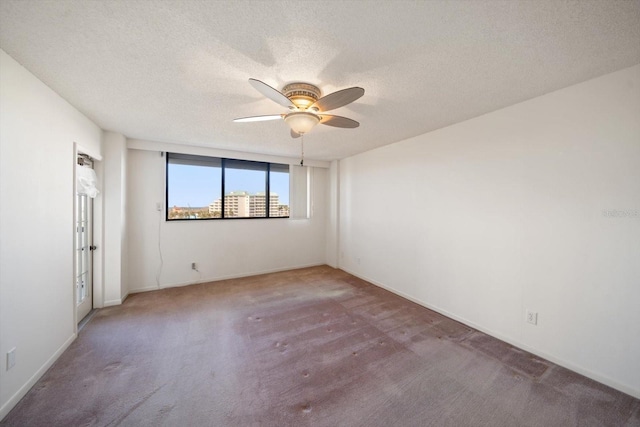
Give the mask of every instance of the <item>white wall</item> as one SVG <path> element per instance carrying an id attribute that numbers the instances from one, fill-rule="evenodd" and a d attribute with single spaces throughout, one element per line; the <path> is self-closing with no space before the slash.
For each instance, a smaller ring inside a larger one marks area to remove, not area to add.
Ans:
<path id="1" fill-rule="evenodd" d="M 489 333 L 640 398 L 640 124 L 640 69 L 638 65 L 452 126 L 340 161 L 340 267 Z M 538 326 L 525 323 L 526 308 L 539 312 Z"/>
<path id="2" fill-rule="evenodd" d="M 74 141 L 94 153 L 100 154 L 100 129 L 0 49 L 0 362 L 0 418 L 4 417 L 69 344 L 75 338 L 74 306 L 73 241 L 74 231 L 73 217 L 74 185 Z M 6 370 L 5 355 L 12 347 L 16 347 L 16 365 L 10 371 Z"/>
<path id="3" fill-rule="evenodd" d="M 104 175 L 103 192 L 104 208 L 104 246 L 102 250 L 104 270 L 104 306 L 108 306 L 121 304 L 128 294 L 127 273 L 127 248 L 128 232 L 126 219 L 127 169 L 127 155 L 128 151 L 126 138 L 121 134 L 113 132 L 105 132 L 103 145 L 104 157 L 102 166 Z"/>
<path id="4" fill-rule="evenodd" d="M 339 265 L 338 253 L 339 249 L 339 165 L 337 159 L 331 162 L 329 170 L 328 195 L 330 202 L 327 208 L 326 231 L 326 264 L 337 269 Z"/>
<path id="5" fill-rule="evenodd" d="M 216 280 L 321 264 L 325 263 L 325 229 L 327 181 L 328 171 L 324 168 L 312 168 L 312 185 L 313 211 L 310 219 L 256 219 L 165 222 L 164 217 L 165 183 L 165 158 L 157 151 L 130 149 L 128 156 L 128 201 L 127 220 L 129 229 L 128 254 L 129 273 L 128 280 L 130 292 Z M 191 262 L 198 263 L 200 273 L 191 270 Z M 159 275 L 160 265 L 159 246 L 162 250 L 163 265 Z M 164 207 L 162 213 L 155 210 L 158 202 Z"/>

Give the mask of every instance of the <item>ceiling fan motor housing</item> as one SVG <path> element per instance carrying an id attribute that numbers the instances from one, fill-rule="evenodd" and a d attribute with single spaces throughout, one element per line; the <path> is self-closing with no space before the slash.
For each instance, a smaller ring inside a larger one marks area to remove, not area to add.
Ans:
<path id="1" fill-rule="evenodd" d="M 321 92 L 319 88 L 313 85 L 306 83 L 297 82 L 286 85 L 281 92 L 291 101 L 298 109 L 305 110 L 320 98 Z"/>

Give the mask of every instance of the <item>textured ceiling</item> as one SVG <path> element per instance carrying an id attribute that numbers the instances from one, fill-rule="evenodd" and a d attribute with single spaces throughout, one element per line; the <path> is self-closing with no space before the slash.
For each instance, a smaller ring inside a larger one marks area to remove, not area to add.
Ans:
<path id="1" fill-rule="evenodd" d="M 640 1 L 399 1 L 275 1 L 86 1 L 0 0 L 0 47 L 105 130 L 120 132 L 134 138 L 297 157 L 300 149 L 299 140 L 291 139 L 285 122 L 232 123 L 235 117 L 281 113 L 286 109 L 260 95 L 246 81 L 252 76 L 280 89 L 288 82 L 305 81 L 319 86 L 324 94 L 356 85 L 365 88 L 366 94 L 354 103 L 331 112 L 358 120 L 362 125 L 355 130 L 318 126 L 304 138 L 307 158 L 326 160 L 341 158 L 459 122 L 588 79 L 640 63 Z"/>

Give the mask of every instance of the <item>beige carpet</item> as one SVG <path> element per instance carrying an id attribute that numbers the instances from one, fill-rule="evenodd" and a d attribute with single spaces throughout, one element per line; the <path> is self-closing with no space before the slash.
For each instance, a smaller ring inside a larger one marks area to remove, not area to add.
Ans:
<path id="1" fill-rule="evenodd" d="M 640 426 L 640 401 L 476 331 L 343 272 L 326 266 L 132 295 L 120 306 L 100 310 L 81 332 L 77 340 L 0 424 L 12 426 Z"/>

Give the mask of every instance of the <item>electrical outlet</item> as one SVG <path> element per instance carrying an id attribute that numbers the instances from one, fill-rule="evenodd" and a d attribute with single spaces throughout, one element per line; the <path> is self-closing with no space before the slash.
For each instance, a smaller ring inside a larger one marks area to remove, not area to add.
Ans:
<path id="1" fill-rule="evenodd" d="M 156 210 L 159 212 L 163 211 L 162 210 L 162 202 L 156 202 Z"/>
<path id="2" fill-rule="evenodd" d="M 6 369 L 7 371 L 14 367 L 15 365 L 15 352 L 16 348 L 15 347 L 13 348 L 7 352 L 6 357 Z"/>
<path id="3" fill-rule="evenodd" d="M 539 313 L 528 310 L 526 310 L 526 319 L 527 323 L 534 324 L 532 325 L 537 325 L 537 322 L 538 314 Z"/>
<path id="4" fill-rule="evenodd" d="M 191 265 L 191 269 L 193 270 L 197 270 L 197 267 L 196 262 L 192 262 Z"/>

